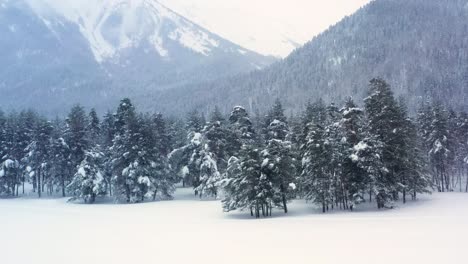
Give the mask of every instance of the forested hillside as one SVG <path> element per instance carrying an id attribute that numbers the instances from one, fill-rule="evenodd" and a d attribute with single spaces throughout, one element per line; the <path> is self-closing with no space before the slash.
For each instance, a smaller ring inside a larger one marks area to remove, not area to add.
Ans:
<path id="1" fill-rule="evenodd" d="M 178 90 L 157 94 L 154 106 L 161 111 L 183 113 L 195 107 L 208 111 L 216 104 L 225 111 L 237 104 L 244 104 L 251 111 L 264 110 L 278 97 L 282 98 L 286 109 L 297 111 L 303 108 L 308 101 L 321 96 L 326 101 L 342 102 L 347 96 L 352 96 L 357 100 L 364 98 L 368 80 L 377 76 L 384 78 L 391 84 L 397 97 L 403 96 L 412 110 L 419 103 L 428 99 L 436 99 L 450 104 L 456 108 L 466 108 L 466 97 L 468 93 L 468 2 L 464 0 L 376 0 L 315 38 L 303 47 L 292 53 L 289 57 L 265 70 L 224 80 L 186 87 Z"/>

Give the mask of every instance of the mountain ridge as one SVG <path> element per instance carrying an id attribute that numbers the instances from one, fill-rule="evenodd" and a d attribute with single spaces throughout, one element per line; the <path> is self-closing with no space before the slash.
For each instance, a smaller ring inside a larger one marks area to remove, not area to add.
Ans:
<path id="1" fill-rule="evenodd" d="M 219 78 L 264 67 L 274 60 L 243 48 L 208 31 L 173 12 L 156 1 L 150 0 L 107 0 L 99 2 L 98 8 L 86 9 L 79 5 L 87 6 L 85 2 L 98 3 L 90 0 L 72 0 L 65 2 L 54 0 L 32 0 L 8 1 L 2 0 L 0 8 L 0 48 L 5 56 L 5 66 L 0 71 L 0 90 L 4 95 L 0 101 L 4 108 L 34 107 L 51 115 L 60 114 L 66 107 L 76 103 L 81 103 L 88 107 L 95 107 L 102 111 L 108 109 L 121 98 L 174 87 L 190 83 L 195 83 Z"/>
<path id="2" fill-rule="evenodd" d="M 263 112 L 279 97 L 287 109 L 294 112 L 300 111 L 308 101 L 322 98 L 326 101 L 340 103 L 349 95 L 359 101 L 366 96 L 369 79 L 381 76 L 391 84 L 396 95 L 405 99 L 412 110 L 425 100 L 439 100 L 458 108 L 467 109 L 466 98 L 468 91 L 468 2 L 464 0 L 437 1 L 433 0 L 375 0 L 321 34 L 283 60 L 263 70 L 214 82 L 210 82 L 199 85 L 192 85 L 168 92 L 155 95 L 154 101 L 158 102 L 159 110 L 167 112 L 186 111 L 195 108 L 208 112 L 217 105 L 227 112 L 233 105 L 244 105 L 252 112 Z M 166 103 L 173 100 L 181 103 L 174 108 Z M 190 94 L 199 94 L 192 98 Z"/>

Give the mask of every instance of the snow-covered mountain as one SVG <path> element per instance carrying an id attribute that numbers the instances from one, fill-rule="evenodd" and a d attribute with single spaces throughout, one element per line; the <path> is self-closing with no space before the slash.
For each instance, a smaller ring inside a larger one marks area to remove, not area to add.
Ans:
<path id="1" fill-rule="evenodd" d="M 180 85 L 214 79 L 262 68 L 271 63 L 273 59 L 245 49 L 210 32 L 172 11 L 155 0 L 0 0 L 0 55 L 3 61 L 0 70 L 0 90 L 4 96 L 0 99 L 0 103 L 7 108 L 33 106 L 54 113 L 72 103 L 84 103 L 90 106 L 101 105 L 103 109 L 108 107 L 108 103 L 124 96 L 140 95 Z"/>
<path id="2" fill-rule="evenodd" d="M 49 19 L 52 14 L 61 15 L 68 21 L 78 25 L 80 31 L 89 43 L 97 62 L 102 62 L 119 56 L 120 52 L 126 49 L 144 44 L 153 49 L 162 57 L 167 59 L 171 59 L 171 45 L 177 44 L 201 55 L 208 56 L 221 49 L 225 52 L 231 52 L 243 54 L 248 51 L 238 48 L 214 35 L 173 12 L 155 0 L 106 0 L 102 1 L 90 0 L 26 0 L 36 13 L 53 32 L 56 26 L 61 26 Z"/>

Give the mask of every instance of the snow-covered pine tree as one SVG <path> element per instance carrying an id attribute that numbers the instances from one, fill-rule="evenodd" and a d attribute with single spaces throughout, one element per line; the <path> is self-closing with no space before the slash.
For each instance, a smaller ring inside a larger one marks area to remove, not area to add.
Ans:
<path id="1" fill-rule="evenodd" d="M 342 172 L 341 178 L 343 191 L 345 200 L 345 207 L 353 210 L 356 205 L 364 201 L 364 197 L 363 194 L 367 191 L 368 183 L 366 180 L 366 172 L 359 167 L 357 163 L 352 160 L 351 156 L 354 152 L 354 148 L 363 138 L 363 125 L 364 111 L 356 105 L 352 99 L 348 98 L 345 102 L 344 107 L 340 110 L 341 114 L 341 119 L 339 123 L 343 138 L 341 139 L 342 147 L 342 153 L 343 157 Z"/>
<path id="2" fill-rule="evenodd" d="M 20 161 L 21 172 L 22 192 L 24 195 L 25 191 L 25 182 L 31 179 L 30 174 L 34 173 L 28 165 L 27 160 L 23 157 L 26 157 L 28 153 L 28 147 L 33 140 L 36 125 L 39 119 L 37 113 L 31 110 L 23 111 L 19 113 L 18 130 L 17 134 L 18 136 L 18 142 L 16 147 L 21 150 Z"/>
<path id="3" fill-rule="evenodd" d="M 345 209 L 348 207 L 346 203 L 346 190 L 344 186 L 345 178 L 344 180 L 343 164 L 347 155 L 346 150 L 346 146 L 343 141 L 344 135 L 342 128 L 341 130 L 340 121 L 342 120 L 341 113 L 337 107 L 332 103 L 327 108 L 327 116 L 325 130 L 325 141 L 326 147 L 331 155 L 327 168 L 328 173 L 332 179 L 332 183 L 330 191 L 332 196 L 332 201 L 331 205 L 332 209 L 340 207 L 340 208 Z"/>
<path id="4" fill-rule="evenodd" d="M 402 172 L 402 164 L 399 158 L 403 149 L 402 144 L 404 144 L 400 134 L 401 133 L 404 119 L 389 84 L 382 79 L 377 78 L 370 81 L 369 90 L 369 96 L 364 100 L 366 112 L 368 117 L 368 131 L 371 135 L 370 137 L 374 136 L 382 143 L 383 149 L 381 158 L 384 165 L 388 172 L 378 179 L 383 181 L 377 184 L 381 186 L 378 191 L 381 192 L 385 191 L 387 193 L 376 193 L 377 197 L 381 197 L 385 201 L 389 197 L 393 200 L 398 199 L 398 193 L 400 185 L 399 178 Z"/>
<path id="5" fill-rule="evenodd" d="M 71 200 L 82 200 L 86 203 L 95 203 L 96 197 L 101 196 L 106 194 L 106 185 L 105 180 L 102 173 L 102 161 L 104 154 L 97 150 L 91 150 L 89 151 L 85 151 L 85 157 L 78 167 L 77 171 L 74 176 L 71 182 L 67 187 L 68 191 L 72 196 Z"/>
<path id="6" fill-rule="evenodd" d="M 19 190 L 19 186 L 21 182 L 21 166 L 20 161 L 24 154 L 24 146 L 21 141 L 19 130 L 19 119 L 17 113 L 10 113 L 3 122 L 1 136 L 3 142 L 1 143 L 3 155 L 1 159 L 3 162 L 2 166 L 3 168 L 3 177 L 4 184 L 0 183 L 0 185 L 6 185 L 7 195 L 18 195 Z M 0 189 L 0 195 L 2 192 Z"/>
<path id="7" fill-rule="evenodd" d="M 178 119 L 172 118 L 167 120 L 168 132 L 170 140 L 170 149 L 172 150 L 180 148 L 185 145 L 186 145 L 187 141 L 187 133 L 184 122 L 182 119 Z"/>
<path id="8" fill-rule="evenodd" d="M 393 197 L 392 192 L 393 185 L 388 182 L 388 171 L 382 159 L 384 148 L 383 144 L 376 135 L 375 135 L 366 131 L 362 140 L 353 147 L 353 152 L 350 157 L 364 173 L 363 176 L 358 183 L 361 189 L 363 185 L 367 185 L 367 189 L 370 190 L 369 197 L 370 202 L 372 198 L 372 194 L 376 194 L 376 201 L 379 209 L 392 206 Z"/>
<path id="9" fill-rule="evenodd" d="M 0 195 L 4 195 L 11 196 L 15 195 L 17 185 L 19 182 L 18 177 L 19 173 L 20 165 L 18 161 L 7 158 L 0 165 Z"/>
<path id="10" fill-rule="evenodd" d="M 231 147 L 234 151 L 234 155 L 229 159 L 227 169 L 224 178 L 221 183 L 224 191 L 225 197 L 222 201 L 224 211 L 228 212 L 239 209 L 242 210 L 249 209 L 252 216 L 258 217 L 271 215 L 271 213 L 274 203 L 275 192 L 270 180 L 266 174 L 262 173 L 261 160 L 261 156 L 259 148 L 260 143 L 253 128 L 252 123 L 246 110 L 240 106 L 235 106 L 232 111 L 229 120 L 229 127 L 235 135 L 228 141 Z M 281 200 L 276 201 L 281 203 Z"/>
<path id="11" fill-rule="evenodd" d="M 83 107 L 79 105 L 75 105 L 71 110 L 66 120 L 66 129 L 64 135 L 65 140 L 69 146 L 71 154 L 70 158 L 71 164 L 71 171 L 74 171 L 84 158 L 84 152 L 88 149 L 90 144 L 86 135 L 86 131 L 88 124 L 86 113 Z"/>
<path id="12" fill-rule="evenodd" d="M 326 111 L 326 107 L 322 99 L 320 99 L 313 103 L 309 102 L 306 106 L 305 111 L 303 112 L 301 117 L 302 131 L 299 138 L 300 145 L 304 145 L 307 141 L 306 139 L 309 134 L 308 128 L 309 130 L 309 123 L 313 122 L 317 124 L 325 125 L 326 115 L 327 117 Z"/>
<path id="13" fill-rule="evenodd" d="M 202 132 L 202 139 L 200 155 L 201 156 L 199 185 L 196 189 L 200 196 L 205 195 L 217 197 L 218 193 L 219 183 L 226 170 L 228 159 L 236 152 L 229 143 L 234 136 L 226 126 L 226 122 L 224 118 L 216 107 L 214 111 L 211 115 L 210 121 L 205 127 Z"/>
<path id="14" fill-rule="evenodd" d="M 104 116 L 101 125 L 101 135 L 100 142 L 102 146 L 102 152 L 104 153 L 103 164 L 103 170 L 102 172 L 106 182 L 107 193 L 112 197 L 112 187 L 113 167 L 112 160 L 113 162 L 112 148 L 113 144 L 113 140 L 115 136 L 116 132 L 115 121 L 115 117 L 113 113 L 107 112 Z"/>
<path id="15" fill-rule="evenodd" d="M 303 132 L 303 129 L 301 123 L 301 118 L 298 116 L 291 116 L 289 119 L 290 133 L 288 137 L 291 143 L 291 150 L 293 157 L 293 162 L 296 169 L 295 176 L 296 174 L 296 189 L 295 191 L 296 195 L 301 195 L 302 193 L 300 189 L 301 188 L 300 183 L 300 176 L 302 172 L 301 144 L 303 144 L 301 140 L 301 136 Z"/>
<path id="16" fill-rule="evenodd" d="M 448 185 L 447 191 L 454 191 L 456 187 L 457 183 L 457 176 L 456 178 L 457 170 L 457 157 L 459 154 L 461 144 L 458 141 L 457 133 L 458 131 L 458 122 L 459 122 L 457 113 L 451 108 L 448 108 L 447 113 L 448 111 L 448 137 L 449 135 L 448 142 L 448 148 L 451 150 L 447 158 L 449 168 L 448 169 L 448 177 L 447 181 Z"/>
<path id="17" fill-rule="evenodd" d="M 143 164 L 146 168 L 151 185 L 150 186 L 148 195 L 152 197 L 154 201 L 158 198 L 164 199 L 171 198 L 175 189 L 174 185 L 180 180 L 175 174 L 171 172 L 167 156 L 170 151 L 170 138 L 166 123 L 166 121 L 161 114 L 155 114 L 148 119 L 143 127 L 142 136 L 143 137 L 142 148 L 145 152 Z"/>
<path id="18" fill-rule="evenodd" d="M 218 195 L 218 191 L 219 183 L 221 179 L 221 175 L 218 169 L 216 161 L 216 157 L 214 153 L 209 150 L 205 144 L 200 154 L 200 166 L 199 170 L 200 172 L 198 185 L 195 189 L 201 199 L 204 196 L 211 196 L 216 198 Z"/>
<path id="19" fill-rule="evenodd" d="M 113 140 L 113 145 L 111 149 L 113 158 L 112 164 L 114 177 L 113 178 L 113 191 L 118 201 L 135 202 L 141 201 L 146 193 L 149 182 L 143 178 L 139 179 L 140 175 L 138 169 L 139 164 L 137 160 L 139 153 L 139 141 L 141 136 L 139 126 L 140 124 L 134 107 L 129 99 L 125 97 L 120 103 L 115 116 L 115 136 Z"/>
<path id="20" fill-rule="evenodd" d="M 29 175 L 33 177 L 33 189 L 38 192 L 39 199 L 44 191 L 45 183 L 44 183 L 47 176 L 49 166 L 48 166 L 51 159 L 50 154 L 50 149 L 52 138 L 53 127 L 51 123 L 44 119 L 39 119 L 34 130 L 34 134 L 31 142 L 26 149 L 27 149 L 28 153 L 24 159 L 27 162 L 28 166 Z"/>
<path id="21" fill-rule="evenodd" d="M 427 167 L 428 164 L 427 159 L 427 155 L 424 154 L 424 150 L 423 143 L 418 134 L 416 125 L 413 122 L 409 121 L 405 130 L 407 140 L 406 151 L 406 157 L 404 165 L 404 182 L 402 182 L 404 190 L 403 193 L 403 202 L 406 202 L 406 195 L 410 194 L 413 200 L 417 199 L 417 194 L 424 193 L 429 193 L 432 185 L 430 176 Z"/>
<path id="22" fill-rule="evenodd" d="M 204 127 L 205 125 L 205 121 L 203 117 L 198 111 L 199 110 L 194 109 L 194 110 L 190 112 L 187 114 L 186 129 L 189 133 L 191 132 L 196 133 L 200 133 Z"/>
<path id="23" fill-rule="evenodd" d="M 88 141 L 92 146 L 90 147 L 93 147 L 101 143 L 101 126 L 99 118 L 95 109 L 93 107 L 88 114 L 86 129 L 86 136 Z"/>
<path id="24" fill-rule="evenodd" d="M 129 99 L 123 99 L 120 104 L 115 117 L 116 131 L 113 146 L 111 149 L 114 157 L 113 161 L 114 181 L 114 192 L 118 199 L 130 202 L 139 202 L 143 201 L 148 197 L 155 199 L 159 196 L 166 198 L 172 194 L 176 180 L 169 171 L 169 166 L 167 160 L 168 144 L 167 133 L 164 119 L 159 115 L 152 116 L 144 115 L 136 115 L 136 111 Z"/>
<path id="25" fill-rule="evenodd" d="M 397 137 L 394 140 L 397 146 L 396 151 L 399 154 L 396 160 L 397 164 L 397 168 L 393 170 L 397 173 L 399 187 L 398 190 L 402 193 L 403 201 L 406 204 L 406 196 L 410 193 L 414 200 L 419 192 L 420 193 L 428 192 L 427 189 L 430 185 L 425 169 L 426 165 L 422 153 L 422 144 L 417 135 L 417 129 L 412 120 L 408 117 L 406 104 L 401 99 L 398 106 L 399 116 L 399 128 L 391 132 Z"/>
<path id="26" fill-rule="evenodd" d="M 199 185 L 200 167 L 201 163 L 202 139 L 202 134 L 195 132 L 190 132 L 187 137 L 187 144 L 179 148 L 173 150 L 168 156 L 171 170 L 182 179 L 183 185 L 184 187 L 188 185 L 194 187 L 195 191 L 195 195 L 199 195 L 196 189 Z"/>
<path id="27" fill-rule="evenodd" d="M 257 137 L 248 113 L 247 112 L 244 107 L 240 106 L 235 106 L 232 111 L 229 118 L 229 129 L 234 132 L 235 135 L 229 143 L 230 145 L 239 150 L 241 149 L 242 145 L 249 145 L 254 144 L 257 139 Z"/>
<path id="28" fill-rule="evenodd" d="M 205 118 L 196 110 L 194 110 L 188 114 L 186 124 L 186 129 L 188 133 L 186 143 L 181 147 L 174 149 L 169 155 L 170 169 L 177 175 L 182 178 L 183 186 L 189 185 L 194 187 L 195 195 L 199 194 L 197 188 L 200 184 L 200 167 L 202 163 L 202 151 L 204 147 L 202 143 L 203 139 L 202 131 L 205 126 Z"/>
<path id="29" fill-rule="evenodd" d="M 261 153 L 262 160 L 262 177 L 273 187 L 274 191 L 273 201 L 275 206 L 283 208 L 284 212 L 288 212 L 287 202 L 294 197 L 294 191 L 296 188 L 296 173 L 295 162 L 292 150 L 292 143 L 288 140 L 289 130 L 286 118 L 281 103 L 277 100 L 275 104 L 267 116 L 265 122 L 270 122 L 265 131 L 266 145 L 264 149 Z"/>
<path id="30" fill-rule="evenodd" d="M 66 187 L 69 183 L 70 179 L 69 178 L 69 174 L 72 173 L 70 162 L 71 151 L 67 143 L 64 138 L 59 136 L 52 139 L 51 152 L 52 150 L 52 169 L 54 170 L 55 180 L 60 187 L 63 198 L 66 196 Z"/>
<path id="31" fill-rule="evenodd" d="M 322 126 L 312 121 L 308 125 L 308 134 L 306 141 L 302 148 L 302 164 L 301 189 L 306 200 L 311 201 L 322 206 L 322 213 L 327 211 L 332 200 L 330 188 L 331 190 L 332 179 L 327 170 L 332 155 L 326 145 L 326 141 L 325 128 Z"/>
<path id="32" fill-rule="evenodd" d="M 426 153 L 428 153 L 431 147 L 429 138 L 430 138 L 431 127 L 433 118 L 433 113 L 432 104 L 429 102 L 426 102 L 422 103 L 418 110 L 417 115 L 418 133 L 420 137 L 421 137 L 423 141 L 423 145 L 425 149 Z"/>
<path id="33" fill-rule="evenodd" d="M 262 216 L 270 216 L 274 202 L 274 191 L 272 186 L 265 175 L 261 173 L 261 160 L 259 150 L 253 145 L 245 144 L 238 154 L 239 158 L 233 156 L 229 159 L 226 175 L 222 182 L 225 197 L 222 201 L 223 208 L 225 212 L 249 209 L 252 216 L 258 218 Z"/>
<path id="34" fill-rule="evenodd" d="M 449 134 L 448 114 L 445 108 L 440 103 L 436 102 L 432 108 L 432 120 L 429 129 L 427 141 L 430 148 L 429 153 L 430 160 L 434 173 L 435 178 L 434 181 L 437 186 L 439 192 L 449 191 L 449 174 L 450 170 L 449 165 L 451 161 L 452 150 L 450 148 L 452 145 L 450 141 L 451 137 Z"/>

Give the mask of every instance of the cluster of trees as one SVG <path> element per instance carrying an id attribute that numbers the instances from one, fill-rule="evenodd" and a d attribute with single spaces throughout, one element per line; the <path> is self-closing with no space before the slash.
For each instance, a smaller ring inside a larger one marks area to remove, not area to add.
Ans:
<path id="1" fill-rule="evenodd" d="M 65 120 L 57 119 L 51 122 L 32 111 L 18 113 L 11 113 L 7 116 L 0 112 L 0 134 L 2 162 L 0 166 L 0 195 L 19 195 L 20 191 L 24 193 L 25 182 L 31 183 L 33 190 L 40 197 L 45 193 L 51 195 L 59 191 L 64 197 L 69 196 L 91 203 L 95 201 L 96 197 L 110 194 L 120 201 L 131 202 L 140 202 L 147 198 L 153 199 L 170 197 L 177 179 L 170 171 L 167 156 L 171 149 L 173 141 L 169 139 L 169 122 L 160 115 L 138 114 L 129 99 L 123 99 L 115 114 L 107 113 L 101 122 L 93 109 L 88 115 L 81 106 L 73 107 Z"/>
<path id="2" fill-rule="evenodd" d="M 251 117 L 244 107 L 236 106 L 226 118 L 217 107 L 208 118 L 196 111 L 189 112 L 186 121 L 164 118 L 159 114 L 138 114 L 129 99 L 122 100 L 116 112 L 106 114 L 101 121 L 93 109 L 88 115 L 80 105 L 73 108 L 66 119 L 50 122 L 30 111 L 0 117 L 1 126 L 2 160 L 0 174 L 0 194 L 18 195 L 21 186 L 28 180 L 40 197 L 42 192 L 55 192 L 91 203 L 99 196 L 109 195 L 122 202 L 141 202 L 147 199 L 171 198 L 176 183 L 182 182 L 184 186 L 191 186 L 200 198 L 221 198 L 224 211 L 247 210 L 255 217 L 269 216 L 274 208 L 281 208 L 287 214 L 289 201 L 299 197 L 321 206 L 323 212 L 333 209 L 353 210 L 359 203 L 375 201 L 378 208 L 391 208 L 396 200 L 416 199 L 417 194 L 428 192 L 434 187 L 441 191 L 452 191 L 457 188 L 468 190 L 468 182 L 464 182 L 468 169 L 468 117 L 466 113 L 458 113 L 446 109 L 439 103 L 423 104 L 415 120 L 410 117 L 404 100 L 396 100 L 389 85 L 383 79 L 373 79 L 362 109 L 349 97 L 341 108 L 333 104 L 327 105 L 321 100 L 308 104 L 300 115 L 287 117 L 281 103 L 278 99 L 265 116 L 257 115 Z"/>
<path id="3" fill-rule="evenodd" d="M 223 190 L 223 208 L 227 211 L 242 209 L 250 210 L 251 214 L 257 217 L 270 215 L 273 208 L 281 208 L 288 212 L 287 204 L 290 199 L 301 197 L 320 205 L 324 212 L 336 208 L 352 210 L 357 204 L 374 199 L 379 208 L 391 208 L 394 201 L 399 200 L 406 202 L 408 195 L 414 200 L 418 193 L 430 192 L 434 182 L 442 192 L 454 189 L 446 186 L 461 185 L 463 176 L 466 172 L 468 153 L 466 149 L 468 142 L 466 114 L 451 111 L 453 118 L 453 130 L 439 124 L 442 116 L 448 119 L 450 115 L 437 113 L 446 112 L 440 104 L 425 104 L 417 120 L 410 119 L 404 100 L 396 100 L 388 84 L 383 79 L 373 79 L 362 109 L 349 98 L 341 108 L 333 104 L 326 106 L 322 100 L 309 104 L 300 116 L 287 118 L 280 102 L 276 102 L 265 117 L 250 117 L 244 107 L 235 107 L 227 120 L 216 109 L 207 123 L 201 115 L 193 113 L 188 117 L 189 143 L 173 151 L 170 156 L 172 167 L 188 183 L 193 185 L 197 194 L 201 196 L 216 196 Z M 448 176 L 448 171 L 457 172 L 457 178 Z M 455 152 L 458 159 L 448 162 Z M 449 138 L 458 138 L 454 145 Z"/>
<path id="4" fill-rule="evenodd" d="M 418 112 L 419 133 L 423 143 L 423 148 L 427 158 L 432 177 L 432 181 L 436 189 L 441 192 L 448 191 L 464 191 L 468 192 L 468 180 L 465 178 L 468 173 L 468 114 L 465 112 L 458 113 L 451 109 L 448 109 L 438 102 L 434 103 L 426 103 L 421 106 Z"/>

